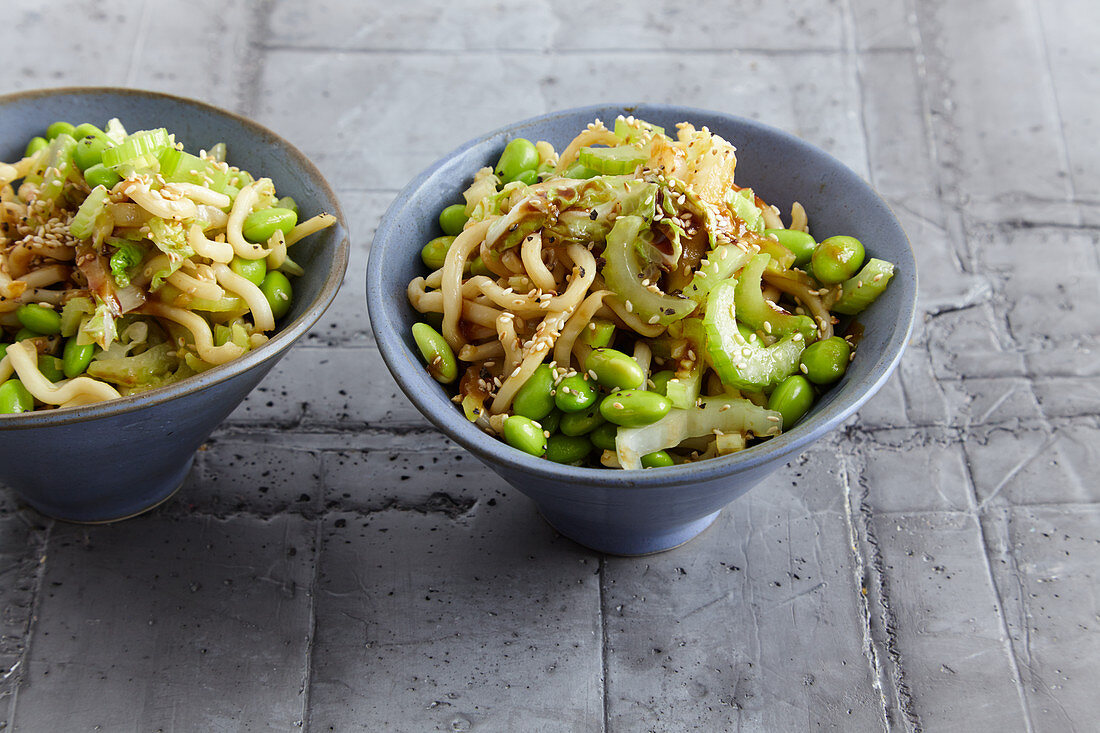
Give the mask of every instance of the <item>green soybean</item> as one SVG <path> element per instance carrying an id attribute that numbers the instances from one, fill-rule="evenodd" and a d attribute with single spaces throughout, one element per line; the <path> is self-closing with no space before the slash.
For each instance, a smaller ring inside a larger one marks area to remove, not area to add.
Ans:
<path id="1" fill-rule="evenodd" d="M 597 380 L 600 385 L 608 389 L 634 389 L 642 385 L 645 377 L 644 372 L 636 361 L 628 355 L 611 348 L 599 348 L 591 351 L 585 360 L 584 366 L 586 371 Z"/>
<path id="2" fill-rule="evenodd" d="M 535 369 L 527 380 L 516 393 L 513 400 L 512 409 L 514 414 L 526 417 L 536 421 L 548 416 L 555 406 L 555 398 L 551 393 L 554 389 L 554 374 L 548 365 L 542 364 Z"/>
<path id="3" fill-rule="evenodd" d="M 794 375 L 787 378 L 777 386 L 770 396 L 767 405 L 768 409 L 780 412 L 782 416 L 782 430 L 788 430 L 792 427 L 803 417 L 813 404 L 814 398 L 813 388 L 805 377 L 798 375 Z"/>
<path id="4" fill-rule="evenodd" d="M 441 269 L 444 265 L 447 253 L 451 245 L 454 241 L 456 237 L 451 235 L 445 235 L 431 240 L 421 249 L 421 258 L 426 267 L 432 271 Z"/>
<path id="5" fill-rule="evenodd" d="M 247 216 L 242 227 L 242 233 L 247 240 L 257 243 L 267 242 L 276 230 L 281 231 L 285 235 L 289 233 L 297 223 L 297 215 L 292 209 L 273 207 L 254 211 Z"/>
<path id="6" fill-rule="evenodd" d="M 854 275 L 862 265 L 865 257 L 865 250 L 860 241 L 852 237 L 843 235 L 831 237 L 823 241 L 815 250 L 811 259 L 814 276 L 819 282 L 828 285 L 841 283 Z"/>
<path id="7" fill-rule="evenodd" d="M 267 269 L 266 260 L 262 258 L 252 260 L 234 256 L 229 265 L 231 271 L 258 286 L 262 284 L 267 274 Z"/>
<path id="8" fill-rule="evenodd" d="M 469 218 L 465 211 L 465 206 L 462 204 L 454 204 L 443 209 L 439 216 L 439 224 L 445 235 L 458 236 L 463 230 L 465 225 Z"/>
<path id="9" fill-rule="evenodd" d="M 458 370 L 456 358 L 450 346 L 444 337 L 430 325 L 418 322 L 412 326 L 412 334 L 415 342 L 426 364 L 429 374 L 438 381 L 445 384 L 453 382 L 458 377 Z"/>
<path id="10" fill-rule="evenodd" d="M 545 457 L 552 462 L 563 464 L 577 464 L 584 460 L 593 449 L 593 445 L 587 436 L 583 435 L 577 436 L 571 436 L 560 434 L 553 434 L 547 440 Z"/>
<path id="11" fill-rule="evenodd" d="M 585 327 L 582 331 L 580 338 L 581 342 L 593 348 L 600 348 L 609 346 L 613 340 L 615 332 L 615 324 L 610 321 L 599 319 L 593 319 Z"/>
<path id="12" fill-rule="evenodd" d="M 529 186 L 535 184 L 538 180 L 538 175 L 536 171 L 531 169 L 522 172 L 515 177 L 513 180 L 521 182 Z"/>
<path id="13" fill-rule="evenodd" d="M 554 433 L 558 431 L 559 426 L 562 415 L 560 410 L 554 409 L 546 416 L 537 421 L 543 428 L 545 432 Z"/>
<path id="14" fill-rule="evenodd" d="M 650 380 L 653 384 L 651 391 L 661 395 L 667 396 L 667 390 L 668 382 L 675 377 L 675 372 L 671 370 L 662 370 L 652 374 Z"/>
<path id="15" fill-rule="evenodd" d="M 782 246 L 791 251 L 795 256 L 794 265 L 798 266 L 810 261 L 817 245 L 813 237 L 808 233 L 796 230 L 782 229 L 766 229 L 764 233 L 768 235 L 774 235 Z"/>
<path id="16" fill-rule="evenodd" d="M 288 209 L 294 212 L 296 216 L 300 215 L 299 207 L 295 200 L 289 196 L 285 196 L 276 201 L 275 206 L 278 208 Z"/>
<path id="17" fill-rule="evenodd" d="M 24 157 L 28 157 L 41 150 L 47 147 L 49 143 L 44 137 L 36 136 L 29 141 L 25 150 Z"/>
<path id="18" fill-rule="evenodd" d="M 607 421 L 595 406 L 583 412 L 563 413 L 558 427 L 560 432 L 566 435 L 575 436 L 589 433 Z"/>
<path id="19" fill-rule="evenodd" d="M 569 413 L 582 411 L 590 407 L 596 402 L 599 393 L 594 384 L 588 380 L 580 373 L 561 379 L 557 387 L 555 398 L 555 402 L 558 408 L 564 412 Z"/>
<path id="20" fill-rule="evenodd" d="M 672 466 L 676 463 L 667 451 L 662 450 L 650 453 L 641 456 L 640 461 L 644 468 L 652 468 Z"/>
<path id="21" fill-rule="evenodd" d="M 37 365 L 40 372 L 51 382 L 57 382 L 65 378 L 61 360 L 54 356 L 47 354 L 42 354 L 38 356 Z"/>
<path id="22" fill-rule="evenodd" d="M 284 274 L 278 271 L 272 271 L 265 276 L 259 286 L 270 306 L 274 319 L 280 319 L 288 313 L 291 306 L 293 294 L 290 282 Z"/>
<path id="23" fill-rule="evenodd" d="M 91 166 L 83 171 L 85 180 L 89 187 L 94 188 L 101 185 L 109 189 L 122 180 L 120 175 L 111 169 L 106 167 L 100 163 Z"/>
<path id="24" fill-rule="evenodd" d="M 23 326 L 37 334 L 46 335 L 52 335 L 60 332 L 61 324 L 60 314 L 53 310 L 37 304 L 22 304 L 16 310 L 16 317 Z"/>
<path id="25" fill-rule="evenodd" d="M 75 139 L 79 141 L 86 137 L 91 136 L 102 138 L 106 138 L 105 132 L 93 124 L 89 123 L 83 123 L 76 126 L 72 134 Z"/>
<path id="26" fill-rule="evenodd" d="M 618 426 L 613 423 L 606 422 L 591 431 L 588 436 L 594 446 L 602 450 L 606 450 L 615 451 Z"/>
<path id="27" fill-rule="evenodd" d="M 0 384 L 0 414 L 14 414 L 32 411 L 34 407 L 34 398 L 19 379 L 10 379 Z"/>
<path id="28" fill-rule="evenodd" d="M 15 342 L 19 342 L 28 339 L 36 338 L 42 335 L 28 328 L 24 327 L 15 333 L 14 340 Z"/>
<path id="29" fill-rule="evenodd" d="M 819 385 L 830 384 L 840 379 L 846 371 L 851 353 L 851 348 L 847 341 L 837 335 L 827 339 L 816 342 L 805 349 L 802 354 L 801 359 L 802 370 L 808 380 Z"/>
<path id="30" fill-rule="evenodd" d="M 85 372 L 95 354 L 95 343 L 79 344 L 75 335 L 66 340 L 62 355 L 62 369 L 66 377 L 73 378 Z"/>
<path id="31" fill-rule="evenodd" d="M 512 415 L 505 419 L 503 427 L 504 438 L 509 445 L 533 456 L 541 457 L 547 450 L 547 441 L 542 428 L 537 422 L 522 416 Z"/>
<path id="32" fill-rule="evenodd" d="M 665 396 L 645 390 L 630 390 L 609 394 L 600 404 L 600 412 L 606 420 L 624 427 L 638 427 L 651 424 L 665 416 L 671 410 L 671 403 Z"/>
<path id="33" fill-rule="evenodd" d="M 478 255 L 473 261 L 469 263 L 469 270 L 471 275 L 478 275 L 491 277 L 495 277 L 495 275 L 485 264 L 481 255 Z"/>
<path id="34" fill-rule="evenodd" d="M 46 137 L 48 140 L 52 140 L 62 134 L 74 135 L 75 130 L 75 126 L 68 122 L 62 121 L 58 121 L 49 125 L 46 131 Z"/>
<path id="35" fill-rule="evenodd" d="M 104 137 L 98 137 L 89 135 L 79 139 L 73 153 L 73 161 L 82 172 L 102 162 L 103 151 L 110 146 L 110 141 Z"/>
<path id="36" fill-rule="evenodd" d="M 506 183 L 516 180 L 519 175 L 528 170 L 535 171 L 539 164 L 539 156 L 534 143 L 524 138 L 515 138 L 508 143 L 501 155 L 495 168 L 496 174 Z"/>

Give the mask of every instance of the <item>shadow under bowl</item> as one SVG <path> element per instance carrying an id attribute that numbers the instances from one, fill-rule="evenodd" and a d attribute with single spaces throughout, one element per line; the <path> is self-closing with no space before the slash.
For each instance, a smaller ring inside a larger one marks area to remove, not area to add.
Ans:
<path id="1" fill-rule="evenodd" d="M 295 300 L 270 341 L 240 358 L 184 380 L 136 395 L 88 406 L 0 416 L 0 483 L 16 491 L 27 503 L 48 516 L 75 522 L 103 522 L 126 518 L 155 506 L 171 496 L 184 481 L 198 447 L 320 317 L 334 299 L 347 267 L 350 246 L 339 201 L 314 165 L 287 141 L 252 121 L 200 102 L 152 92 L 114 88 L 59 88 L 0 95 L 0 160 L 19 160 L 27 141 L 56 120 L 102 125 L 116 116 L 129 131 L 165 127 L 192 153 L 224 141 L 231 164 L 274 181 L 279 196 L 293 196 L 304 218 L 327 211 L 337 216 L 337 224 L 296 244 L 292 255 L 306 273 L 292 281 Z"/>
<path id="2" fill-rule="evenodd" d="M 563 535 L 596 550 L 624 556 L 668 550 L 694 537 L 713 521 L 721 509 L 851 415 L 883 385 L 899 361 L 913 325 L 917 288 L 915 260 L 905 235 L 886 203 L 855 173 L 828 154 L 794 136 L 761 123 L 721 113 L 668 105 L 601 105 L 553 113 L 512 124 L 464 144 L 415 178 L 397 197 L 380 222 L 369 257 L 366 288 L 372 327 L 384 360 L 408 398 L 439 429 L 536 502 L 540 512 Z M 419 318 L 405 297 L 407 282 L 424 272 L 418 250 L 439 233 L 436 217 L 441 208 L 459 201 L 477 169 L 494 165 L 507 141 L 515 137 L 550 141 L 559 151 L 595 117 L 609 123 L 621 114 L 630 114 L 673 131 L 680 120 L 707 127 L 737 146 L 737 180 L 785 212 L 797 200 L 805 207 L 817 240 L 844 233 L 862 240 L 870 255 L 895 263 L 896 273 L 885 293 L 857 319 L 864 329 L 857 356 L 842 379 L 823 394 L 805 418 L 791 430 L 733 455 L 673 467 L 628 471 L 563 466 L 525 454 L 484 433 L 469 422 L 423 367 L 409 329 Z"/>

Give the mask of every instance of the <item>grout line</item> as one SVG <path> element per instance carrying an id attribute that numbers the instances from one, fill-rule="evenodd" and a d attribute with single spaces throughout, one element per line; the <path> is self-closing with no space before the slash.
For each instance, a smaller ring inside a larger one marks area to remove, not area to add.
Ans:
<path id="1" fill-rule="evenodd" d="M 302 730 L 308 732 L 310 725 L 313 669 L 317 627 L 317 608 L 318 590 L 322 563 L 324 518 L 320 517 L 314 520 L 315 527 L 313 570 L 309 591 L 309 612 L 306 654 L 306 667 L 303 682 L 302 721 Z"/>
<path id="2" fill-rule="evenodd" d="M 15 730 L 15 720 L 19 695 L 30 654 L 31 647 L 34 639 L 42 596 L 42 588 L 47 567 L 48 549 L 55 521 L 51 519 L 47 522 L 45 531 L 41 541 L 37 546 L 35 554 L 41 556 L 37 564 L 32 587 L 32 600 L 29 608 L 29 612 L 23 635 L 24 639 L 23 649 L 18 659 L 9 674 L 17 668 L 16 680 L 12 687 L 11 698 L 8 708 L 8 715 L 7 726 Z"/>
<path id="3" fill-rule="evenodd" d="M 844 53 L 846 49 L 823 46 L 794 49 L 746 47 L 691 48 L 608 48 L 542 49 L 520 48 L 428 49 L 389 47 L 341 47 L 285 44 L 261 44 L 260 49 L 266 52 L 336 54 L 375 56 L 383 55 L 432 57 L 519 56 L 545 57 L 552 56 L 578 56 L 589 59 L 594 55 L 633 56 L 712 56 L 742 56 L 797 57 L 808 54 L 832 56 Z M 894 53 L 912 51 L 902 47 L 894 48 L 885 47 L 874 49 L 874 53 Z"/>
<path id="4" fill-rule="evenodd" d="M 610 646 L 610 637 L 607 626 L 605 579 L 606 565 L 606 555 L 600 555 L 599 562 L 598 587 L 598 617 L 601 635 L 601 673 L 603 706 L 603 733 L 610 733 L 610 705 L 609 682 L 610 672 L 609 668 Z"/>

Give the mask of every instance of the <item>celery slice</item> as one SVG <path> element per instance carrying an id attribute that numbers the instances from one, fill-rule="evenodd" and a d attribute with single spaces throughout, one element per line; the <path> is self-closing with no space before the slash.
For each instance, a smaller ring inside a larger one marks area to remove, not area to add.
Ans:
<path id="1" fill-rule="evenodd" d="M 721 282 L 730 278 L 748 262 L 751 257 L 751 253 L 734 244 L 721 244 L 711 251 L 701 263 L 688 287 L 683 291 L 686 296 L 701 303 L 705 301 L 710 291 Z"/>
<path id="2" fill-rule="evenodd" d="M 82 203 L 73 218 L 70 225 L 70 232 L 74 238 L 83 239 L 91 237 L 95 229 L 96 220 L 106 209 L 108 202 L 108 192 L 104 186 L 100 185 L 94 188 Z"/>
<path id="3" fill-rule="evenodd" d="M 618 146 L 620 147 L 602 148 L 585 147 L 580 149 L 578 159 L 580 164 L 598 174 L 607 175 L 620 175 L 633 172 L 638 166 L 646 161 L 648 157 L 645 153 L 631 146 Z"/>
<path id="4" fill-rule="evenodd" d="M 889 262 L 872 258 L 864 266 L 858 274 L 843 283 L 840 298 L 831 306 L 832 311 L 846 315 L 854 315 L 858 314 L 868 307 L 885 289 L 894 274 L 894 265 Z"/>
<path id="5" fill-rule="evenodd" d="M 726 200 L 734 214 L 751 230 L 759 234 L 763 233 L 765 226 L 762 213 L 755 203 L 755 195 L 752 189 L 744 188 L 737 191 L 731 191 Z"/>
<path id="6" fill-rule="evenodd" d="M 166 181 L 190 183 L 208 187 L 212 190 L 234 197 L 238 189 L 229 185 L 229 174 L 208 161 L 181 150 L 170 147 L 163 150 L 159 156 L 160 172 Z"/>
<path id="7" fill-rule="evenodd" d="M 727 280 L 713 289 L 708 298 L 706 312 L 703 319 L 707 338 L 707 352 L 713 367 L 724 385 L 752 391 L 760 390 L 778 382 L 795 372 L 806 341 L 800 333 L 789 335 L 768 347 L 746 340 L 738 328 L 736 319 L 735 282 Z"/>
<path id="8" fill-rule="evenodd" d="M 640 139 L 645 139 L 653 135 L 663 135 L 665 131 L 663 127 L 651 124 L 642 120 L 634 119 L 632 123 L 627 121 L 627 119 L 620 116 L 615 121 L 613 132 L 615 136 L 626 142 L 634 142 Z"/>
<path id="9" fill-rule="evenodd" d="M 639 216 L 630 215 L 619 217 L 607 236 L 607 241 L 603 256 L 606 261 L 601 273 L 604 277 L 608 287 L 618 295 L 641 318 L 651 324 L 667 325 L 684 318 L 697 308 L 697 303 L 690 299 L 669 295 L 643 284 L 644 274 L 639 259 L 636 243 L 646 225 L 645 220 Z"/>
<path id="10" fill-rule="evenodd" d="M 117 170 L 125 166 L 136 168 L 146 167 L 152 164 L 164 149 L 171 146 L 171 141 L 165 128 L 157 128 L 152 130 L 139 131 L 130 135 L 120 144 L 104 150 L 102 160 L 103 165 L 112 169 Z"/>
<path id="11" fill-rule="evenodd" d="M 770 260 L 770 256 L 766 254 L 759 254 L 752 257 L 736 281 L 735 294 L 737 317 L 740 321 L 755 329 L 762 330 L 766 333 L 781 336 L 797 332 L 807 339 L 812 338 L 817 330 L 814 320 L 808 316 L 791 314 L 777 310 L 766 301 L 761 290 L 761 277 Z"/>

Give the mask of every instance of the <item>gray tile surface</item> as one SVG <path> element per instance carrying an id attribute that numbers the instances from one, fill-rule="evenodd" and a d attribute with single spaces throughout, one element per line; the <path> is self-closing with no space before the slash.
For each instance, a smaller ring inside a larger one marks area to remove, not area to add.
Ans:
<path id="1" fill-rule="evenodd" d="M 1099 10 L 1088 0 L 886 0 L 658 3 L 495 3 L 224 2 L 32 3 L 5 5 L 7 69 L 0 92 L 77 83 L 131 85 L 191 96 L 250 115 L 287 137 L 317 162 L 341 195 L 353 234 L 351 266 L 340 296 L 325 317 L 205 445 L 181 493 L 167 506 L 121 525 L 85 528 L 52 523 L 0 492 L 0 728 L 19 731 L 775 731 L 779 730 L 1028 731 L 1090 730 L 1097 720 L 1100 425 L 1100 307 Z M 612 100 L 667 101 L 742 114 L 788 130 L 828 150 L 871 181 L 893 207 L 915 246 L 921 279 L 919 323 L 898 372 L 858 416 L 730 507 L 698 540 L 661 556 L 630 559 L 598 556 L 555 535 L 525 499 L 444 438 L 403 398 L 379 358 L 363 308 L 363 272 L 376 224 L 394 194 L 416 172 L 461 142 L 507 122 L 559 108 Z"/>

